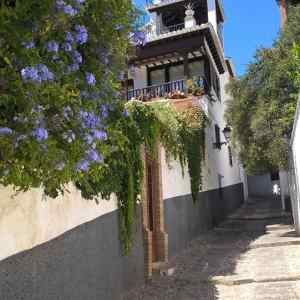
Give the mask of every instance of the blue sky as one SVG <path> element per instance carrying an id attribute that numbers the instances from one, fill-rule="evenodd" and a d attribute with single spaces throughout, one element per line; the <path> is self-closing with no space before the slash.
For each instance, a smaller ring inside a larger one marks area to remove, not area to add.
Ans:
<path id="1" fill-rule="evenodd" d="M 238 75 L 242 75 L 245 71 L 255 52 L 256 48 L 261 47 L 271 47 L 273 41 L 276 37 L 278 33 L 280 24 L 279 13 L 276 0 L 223 0 L 226 18 L 224 29 L 225 49 L 226 56 L 231 57 L 234 62 L 236 70 Z M 146 0 L 134 0 L 139 6 L 143 6 Z"/>

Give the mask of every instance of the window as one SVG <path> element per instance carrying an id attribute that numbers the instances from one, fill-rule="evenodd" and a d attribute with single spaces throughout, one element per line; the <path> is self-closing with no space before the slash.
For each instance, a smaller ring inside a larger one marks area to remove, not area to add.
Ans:
<path id="1" fill-rule="evenodd" d="M 218 125 L 215 125 L 215 140 L 216 138 L 215 142 L 216 148 L 221 149 L 221 145 L 220 134 L 220 129 Z"/>
<path id="2" fill-rule="evenodd" d="M 204 70 L 204 62 L 199 60 L 198 61 L 194 61 L 189 63 L 189 69 L 190 77 L 193 78 L 195 76 L 203 76 L 205 75 Z"/>
<path id="3" fill-rule="evenodd" d="M 163 68 L 159 69 L 158 69 L 150 71 L 150 85 L 159 85 L 165 83 L 165 69 Z"/>
<path id="4" fill-rule="evenodd" d="M 232 168 L 233 165 L 233 159 L 232 150 L 230 146 L 228 146 L 228 151 L 229 159 L 229 163 Z"/>
<path id="5" fill-rule="evenodd" d="M 169 71 L 169 81 L 174 81 L 179 80 L 184 78 L 184 65 L 182 64 L 178 65 L 176 65 L 170 66 Z"/>

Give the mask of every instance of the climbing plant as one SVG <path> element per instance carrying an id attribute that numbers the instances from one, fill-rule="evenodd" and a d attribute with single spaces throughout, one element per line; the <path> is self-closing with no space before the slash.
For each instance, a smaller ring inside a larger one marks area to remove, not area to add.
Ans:
<path id="1" fill-rule="evenodd" d="M 139 101 L 130 101 L 127 106 L 130 112 L 135 116 L 139 118 L 138 124 L 143 128 L 147 128 L 148 134 L 146 134 L 148 140 L 144 140 L 144 142 L 150 150 L 158 137 L 161 144 L 165 150 L 168 163 L 172 159 L 177 159 L 180 161 L 183 174 L 186 163 L 187 165 L 191 183 L 191 188 L 193 200 L 197 200 L 199 192 L 202 188 L 202 174 L 203 164 L 205 157 L 205 131 L 208 123 L 208 119 L 204 112 L 198 107 L 192 107 L 187 109 L 182 112 L 177 112 L 173 106 L 167 102 L 160 101 L 149 104 L 145 104 Z"/>
<path id="2" fill-rule="evenodd" d="M 180 117 L 182 121 L 181 129 L 180 133 L 187 161 L 188 167 L 191 183 L 191 188 L 193 201 L 196 202 L 198 198 L 199 192 L 202 188 L 202 174 L 203 164 L 205 157 L 205 130 L 208 123 L 208 120 L 204 112 L 200 108 L 194 107 L 182 113 Z"/>

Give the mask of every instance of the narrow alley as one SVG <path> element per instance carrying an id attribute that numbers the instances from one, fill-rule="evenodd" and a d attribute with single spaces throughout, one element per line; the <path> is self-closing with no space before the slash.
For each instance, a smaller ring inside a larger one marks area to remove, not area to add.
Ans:
<path id="1" fill-rule="evenodd" d="M 251 199 L 247 204 L 230 217 L 216 229 L 192 242 L 187 250 L 172 260 L 168 269 L 170 276 L 155 276 L 143 287 L 125 296 L 125 300 L 165 300 L 169 299 L 182 300 L 202 299 L 239 300 L 261 300 L 300 299 L 300 238 L 296 238 L 291 222 L 291 216 L 281 211 L 279 207 L 279 201 L 259 199 Z"/>

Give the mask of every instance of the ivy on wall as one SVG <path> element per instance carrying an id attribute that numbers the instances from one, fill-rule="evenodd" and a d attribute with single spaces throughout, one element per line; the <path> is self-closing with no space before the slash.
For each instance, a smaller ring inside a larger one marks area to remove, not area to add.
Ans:
<path id="1" fill-rule="evenodd" d="M 203 162 L 205 158 L 205 130 L 208 123 L 208 119 L 203 111 L 196 107 L 190 109 L 185 111 L 181 116 L 182 121 L 181 136 L 184 149 L 187 160 L 189 173 L 191 181 L 191 188 L 193 201 L 196 202 L 199 196 L 199 192 L 202 188 L 202 172 Z"/>
<path id="2" fill-rule="evenodd" d="M 0 1 L 0 184 L 5 186 L 12 185 L 19 191 L 25 191 L 35 187 L 42 187 L 46 195 L 54 198 L 66 191 L 66 185 L 71 182 L 75 184 L 85 199 L 98 201 L 99 197 L 109 199 L 112 193 L 117 194 L 120 217 L 120 231 L 124 253 L 128 253 L 131 246 L 136 202 L 139 196 L 144 171 L 140 151 L 142 145 L 146 146 L 154 156 L 154 148 L 157 137 L 166 150 L 167 158 L 179 159 L 183 165 L 188 161 L 192 183 L 193 196 L 201 185 L 201 173 L 202 147 L 198 147 L 204 141 L 204 123 L 199 118 L 200 127 L 189 130 L 191 120 L 188 114 L 179 115 L 170 105 L 161 103 L 146 105 L 135 100 L 125 105 L 120 92 L 120 80 L 125 69 L 125 58 L 130 48 L 129 38 L 135 19 L 136 12 L 130 0 L 37 0 L 17 1 Z M 191 154 L 192 147 L 196 147 L 201 152 Z M 197 171 L 194 166 L 195 161 L 198 165 Z"/>

